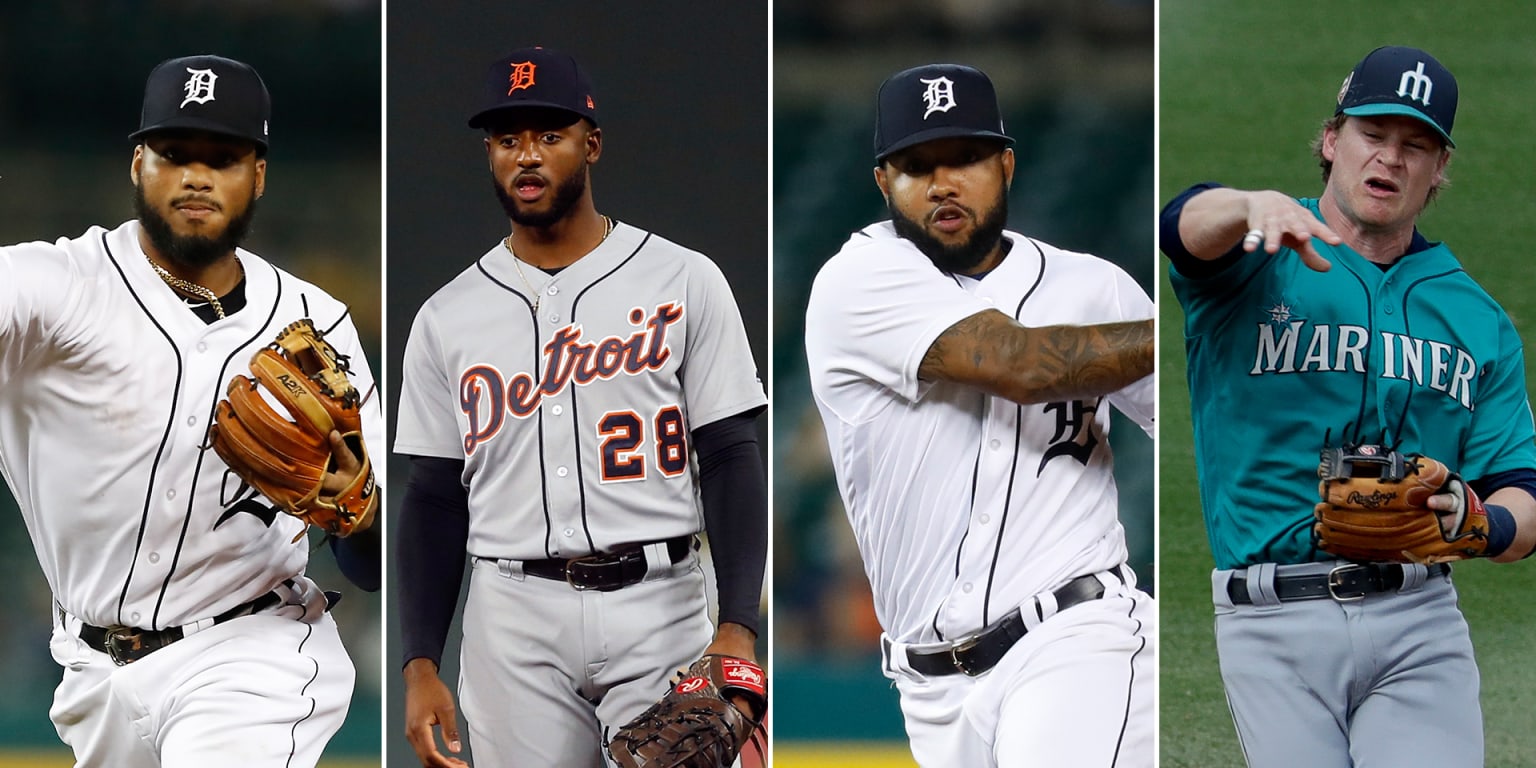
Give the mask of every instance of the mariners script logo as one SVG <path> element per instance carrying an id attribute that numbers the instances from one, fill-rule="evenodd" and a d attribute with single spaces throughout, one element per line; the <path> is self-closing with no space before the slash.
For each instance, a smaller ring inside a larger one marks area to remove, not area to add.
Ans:
<path id="1" fill-rule="evenodd" d="M 460 406 L 468 421 L 468 429 L 464 437 L 465 456 L 471 455 L 478 445 L 489 440 L 500 430 L 507 413 L 520 420 L 538 411 L 544 397 L 558 395 L 571 384 L 584 385 L 597 380 L 608 380 L 621 373 L 633 375 L 660 369 L 672 356 L 666 341 L 667 329 L 684 317 L 682 303 L 670 302 L 658 306 L 648 317 L 641 306 L 630 310 L 627 321 L 640 329 L 627 337 L 611 336 L 592 342 L 582 342 L 582 325 L 572 324 L 559 329 L 543 348 L 543 371 L 537 380 L 532 373 L 518 372 L 506 380 L 494 366 L 486 364 L 473 365 L 462 373 L 459 386 Z"/>
<path id="2" fill-rule="evenodd" d="M 190 103 L 203 104 L 215 100 L 214 88 L 218 75 L 210 69 L 198 69 L 186 68 L 191 76 L 184 85 L 185 98 L 178 108 L 183 108 Z"/>

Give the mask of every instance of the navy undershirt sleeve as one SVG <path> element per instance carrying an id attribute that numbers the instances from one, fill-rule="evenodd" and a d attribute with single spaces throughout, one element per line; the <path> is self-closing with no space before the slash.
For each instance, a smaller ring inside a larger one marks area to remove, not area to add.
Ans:
<path id="1" fill-rule="evenodd" d="M 1486 477 L 1468 481 L 1468 483 L 1481 499 L 1485 500 L 1493 493 L 1505 487 L 1516 487 L 1522 489 L 1536 499 L 1536 469 L 1528 468 L 1522 468 L 1503 472 L 1495 473 Z"/>
<path id="2" fill-rule="evenodd" d="M 368 529 L 344 538 L 328 537 L 329 544 L 341 572 L 351 582 L 364 591 L 375 592 L 381 588 L 382 566 L 382 534 L 383 500 L 381 496 L 374 521 Z"/>
<path id="3" fill-rule="evenodd" d="M 750 411 L 710 423 L 692 431 L 694 448 L 698 456 L 700 487 L 705 523 L 718 589 L 719 621 L 736 623 L 758 633 L 761 592 L 767 553 L 767 514 L 766 483 L 757 439 L 756 418 L 761 409 Z"/>
<path id="4" fill-rule="evenodd" d="M 416 658 L 428 658 L 439 667 L 462 585 L 469 527 L 468 492 L 462 482 L 464 460 L 414 456 L 392 535 L 397 542 L 395 556 L 398 579 L 392 589 L 398 600 L 403 651 L 402 665 Z"/>
<path id="5" fill-rule="evenodd" d="M 1223 188 L 1224 185 L 1214 182 L 1203 182 L 1192 186 L 1177 195 L 1164 206 L 1159 217 L 1159 247 L 1168 258 L 1178 273 L 1193 280 L 1218 274 L 1242 256 L 1241 243 L 1234 244 L 1233 248 L 1222 256 L 1214 260 L 1200 260 L 1189 252 L 1179 234 L 1179 221 L 1184 205 L 1197 194 L 1212 189 Z"/>

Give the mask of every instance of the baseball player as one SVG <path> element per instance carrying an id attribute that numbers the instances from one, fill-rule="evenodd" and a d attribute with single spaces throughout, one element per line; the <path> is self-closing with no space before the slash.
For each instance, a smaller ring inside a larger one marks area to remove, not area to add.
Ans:
<path id="1" fill-rule="evenodd" d="M 473 563 L 463 626 L 459 696 L 474 757 L 482 765 L 602 766 L 604 742 L 663 693 L 671 676 L 707 651 L 752 660 L 766 548 L 766 498 L 754 422 L 766 405 L 736 304 L 720 270 L 704 256 L 598 212 L 588 182 L 603 149 L 598 106 L 587 78 L 572 57 L 544 48 L 524 48 L 490 65 L 483 106 L 468 123 L 484 131 L 488 164 L 512 230 L 419 309 L 406 345 L 395 451 L 413 458 L 400 518 L 399 581 L 408 737 L 425 766 L 463 765 L 455 702 L 436 672 L 455 607 L 466 552 Z M 695 536 L 707 528 L 719 591 L 719 629 L 710 626 Z M 433 729 L 441 728 L 448 755 L 439 750 Z"/>
<path id="2" fill-rule="evenodd" d="M 310 549 L 303 522 L 275 508 L 235 476 L 204 443 L 225 384 L 285 325 L 308 316 L 351 361 L 354 384 L 369 393 L 373 383 L 346 306 L 240 246 L 264 187 L 270 101 L 259 75 L 245 63 L 207 55 L 166 60 L 150 72 L 130 169 L 137 217 L 112 229 L 93 227 L 78 237 L 0 247 L 0 458 L 56 604 L 50 651 L 64 671 L 49 715 L 80 765 L 143 768 L 237 763 L 243 766 L 313 766 L 346 714 L 355 674 L 327 608 L 333 599 L 304 575 Z M 378 587 L 378 532 L 374 529 L 333 545 L 346 574 L 368 590 Z M 353 464 L 328 477 L 326 493 L 335 493 L 359 471 Z M 367 404 L 366 441 L 381 439 L 377 404 Z"/>
<path id="3" fill-rule="evenodd" d="M 1152 765 L 1155 608 L 1129 569 L 1107 439 L 1111 404 L 1151 432 L 1154 422 L 1151 301 L 1129 276 L 1106 260 L 1063 250 L 1003 228 L 1014 160 L 990 79 L 972 67 L 939 63 L 899 72 L 881 86 L 877 101 L 874 174 L 892 218 L 859 230 L 819 271 L 810 294 L 806 340 L 813 394 L 825 424 L 840 491 L 864 561 L 882 629 L 883 672 L 896 682 L 913 754 L 921 766 Z"/>
<path id="4" fill-rule="evenodd" d="M 1483 744 L 1477 667 L 1448 564 L 1348 561 L 1329 554 L 1313 536 L 1318 451 L 1326 442 L 1377 443 L 1437 459 L 1462 477 L 1427 502 L 1435 512 L 1465 512 L 1486 499 L 1487 534 L 1476 544 L 1499 562 L 1528 556 L 1536 539 L 1536 456 L 1520 341 L 1506 313 L 1468 275 L 1447 246 L 1421 236 L 1415 221 L 1445 179 L 1458 96 L 1456 79 L 1424 50 L 1392 46 L 1373 50 L 1352 69 L 1313 148 L 1323 167 L 1323 193 L 1313 200 L 1200 183 L 1172 199 L 1161 215 L 1161 247 L 1171 260 L 1171 283 L 1184 309 L 1200 498 L 1216 566 L 1212 580 L 1219 662 L 1239 737 L 1249 766 L 1481 765 Z"/>

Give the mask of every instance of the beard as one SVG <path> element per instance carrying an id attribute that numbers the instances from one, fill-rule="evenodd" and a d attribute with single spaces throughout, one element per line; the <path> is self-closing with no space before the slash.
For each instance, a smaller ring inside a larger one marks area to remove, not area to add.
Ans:
<path id="1" fill-rule="evenodd" d="M 887 205 L 897 235 L 910 241 L 943 272 L 965 274 L 977 267 L 999 243 L 1007 220 L 1007 195 L 1004 189 L 999 194 L 995 204 L 985 216 L 978 219 L 975 229 L 965 241 L 951 245 L 946 244 L 927 232 L 923 225 L 903 215 L 887 197 Z"/>
<path id="2" fill-rule="evenodd" d="M 222 232 L 216 236 L 177 234 L 167 219 L 148 203 L 141 185 L 135 184 L 133 200 L 136 216 L 159 254 L 181 267 L 196 270 L 204 269 L 230 253 L 242 243 L 249 231 L 256 207 L 254 188 L 247 207 L 238 215 L 230 219 Z"/>
<path id="3" fill-rule="evenodd" d="M 564 219 L 583 196 L 587 187 L 587 164 L 584 160 L 571 175 L 555 184 L 548 209 L 543 212 L 529 212 L 519 208 L 519 201 L 512 197 L 493 174 L 493 189 L 507 216 L 515 225 L 532 228 L 546 228 Z"/>

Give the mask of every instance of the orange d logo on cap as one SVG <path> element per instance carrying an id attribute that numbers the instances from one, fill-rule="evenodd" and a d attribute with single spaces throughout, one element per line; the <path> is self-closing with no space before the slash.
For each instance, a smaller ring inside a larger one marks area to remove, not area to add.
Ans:
<path id="1" fill-rule="evenodd" d="M 508 95 L 517 90 L 529 88 L 535 84 L 535 74 L 536 66 L 532 61 L 510 62 L 511 71 L 509 78 L 509 84 Z"/>

